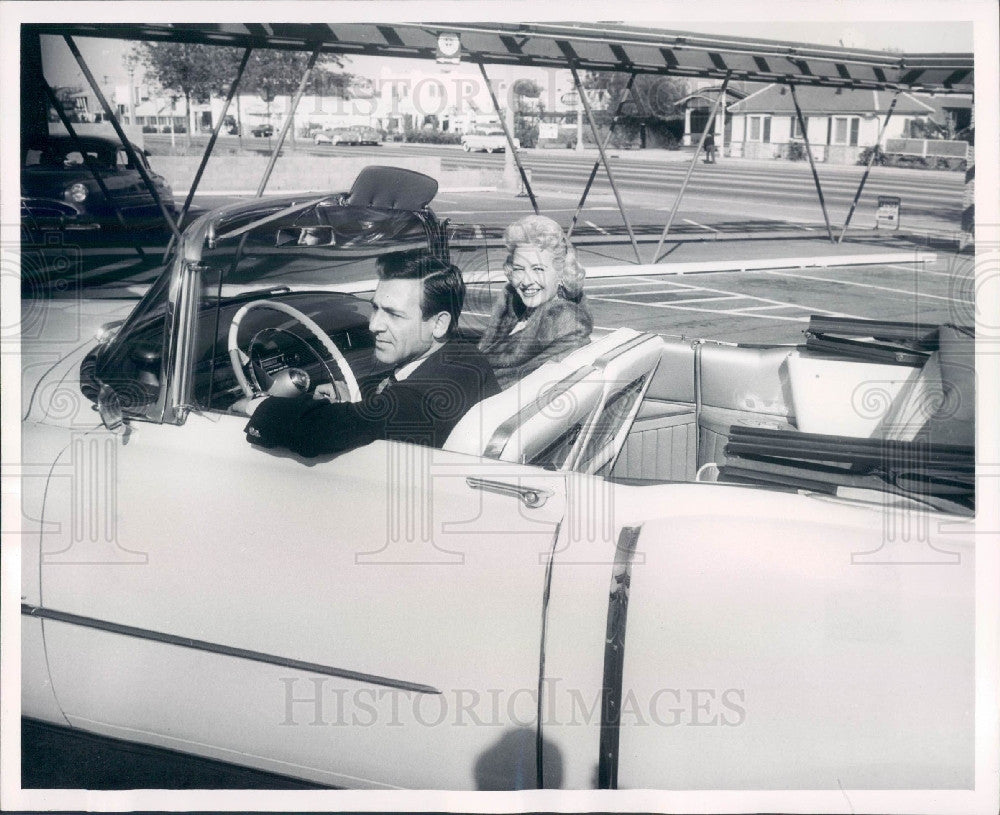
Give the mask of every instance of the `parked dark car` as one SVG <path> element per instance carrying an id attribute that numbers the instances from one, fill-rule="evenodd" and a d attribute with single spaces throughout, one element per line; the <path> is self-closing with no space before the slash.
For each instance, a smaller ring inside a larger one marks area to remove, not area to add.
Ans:
<path id="1" fill-rule="evenodd" d="M 274 127 L 270 124 L 263 124 L 252 128 L 251 133 L 254 137 L 271 137 L 274 133 Z"/>
<path id="2" fill-rule="evenodd" d="M 32 136 L 22 140 L 21 171 L 22 226 L 30 236 L 55 230 L 63 232 L 96 233 L 121 228 L 114 209 L 122 214 L 127 228 L 147 228 L 163 225 L 163 214 L 122 145 L 115 139 L 93 136 L 81 137 L 78 143 L 66 135 Z M 165 179 L 150 168 L 144 151 L 133 144 L 133 150 L 152 181 L 159 197 L 169 212 L 177 214 L 172 189 Z M 108 200 L 85 162 L 79 146 L 99 169 L 101 179 L 111 195 L 114 205 Z"/>

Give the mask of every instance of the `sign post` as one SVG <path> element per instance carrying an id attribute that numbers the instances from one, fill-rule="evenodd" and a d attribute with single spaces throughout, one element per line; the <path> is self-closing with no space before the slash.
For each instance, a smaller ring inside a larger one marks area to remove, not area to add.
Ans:
<path id="1" fill-rule="evenodd" d="M 891 196 L 879 195 L 877 200 L 876 221 L 876 229 L 883 227 L 894 230 L 899 228 L 899 212 L 901 200 L 899 196 Z"/>

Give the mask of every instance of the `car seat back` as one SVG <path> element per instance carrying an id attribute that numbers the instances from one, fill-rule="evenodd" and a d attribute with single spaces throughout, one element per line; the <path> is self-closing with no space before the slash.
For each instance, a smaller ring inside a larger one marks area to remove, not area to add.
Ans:
<path id="1" fill-rule="evenodd" d="M 638 335 L 608 351 L 594 361 L 591 377 L 597 379 L 601 386 L 599 402 L 586 428 L 586 432 L 578 439 L 564 468 L 585 473 L 596 473 L 610 471 L 619 455 L 661 358 L 664 346 L 663 338 L 647 333 Z"/>
<path id="2" fill-rule="evenodd" d="M 608 404 L 625 405 L 614 397 L 635 380 L 634 376 L 624 383 L 620 380 L 632 373 L 640 358 L 650 375 L 659 358 L 661 339 L 623 327 L 585 346 L 560 361 L 545 364 L 507 389 L 473 407 L 452 431 L 443 449 L 512 462 L 528 463 L 555 469 L 572 469 L 577 461 L 591 463 L 609 444 L 618 446 L 611 455 L 617 455 L 649 380 L 648 375 L 633 392 L 627 409 L 615 414 L 614 430 L 609 437 L 610 419 L 602 422 L 600 433 L 592 425 L 596 417 L 608 416 Z M 584 441 L 601 438 L 587 456 L 582 454 Z M 605 451 L 601 461 L 609 460 Z"/>
<path id="3" fill-rule="evenodd" d="M 376 165 L 365 167 L 358 175 L 348 195 L 346 203 L 350 205 L 386 209 L 417 210 L 425 208 L 437 193 L 438 183 L 434 178 L 418 172 L 398 167 Z"/>

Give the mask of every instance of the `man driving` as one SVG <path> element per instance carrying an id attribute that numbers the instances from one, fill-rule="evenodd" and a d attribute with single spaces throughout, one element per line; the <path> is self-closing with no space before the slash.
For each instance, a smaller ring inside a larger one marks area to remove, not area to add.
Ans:
<path id="1" fill-rule="evenodd" d="M 379 280 L 374 294 L 369 329 L 374 336 L 376 359 L 390 369 L 360 381 L 361 402 L 333 402 L 333 388 L 317 389 L 316 393 L 292 398 L 270 397 L 250 401 L 245 408 L 251 418 L 245 429 L 248 442 L 267 447 L 284 447 L 306 457 L 349 450 L 381 438 L 441 448 L 460 418 L 476 403 L 500 391 L 490 365 L 474 346 L 451 339 L 464 302 L 465 286 L 458 268 L 425 252 L 387 255 L 379 261 Z"/>

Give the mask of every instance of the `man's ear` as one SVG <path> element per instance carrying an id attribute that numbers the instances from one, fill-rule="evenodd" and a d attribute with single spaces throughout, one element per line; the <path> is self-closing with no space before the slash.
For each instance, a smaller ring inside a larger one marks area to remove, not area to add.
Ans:
<path id="1" fill-rule="evenodd" d="M 439 311 L 432 319 L 432 334 L 435 340 L 442 341 L 446 339 L 451 323 L 451 315 L 446 311 Z"/>

